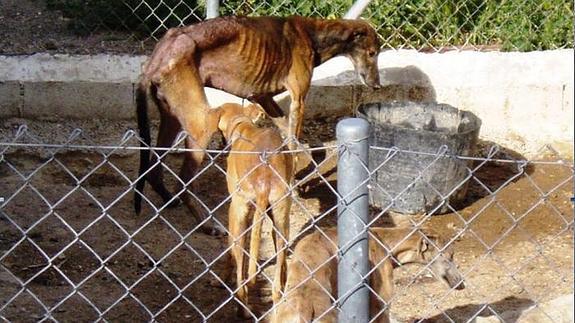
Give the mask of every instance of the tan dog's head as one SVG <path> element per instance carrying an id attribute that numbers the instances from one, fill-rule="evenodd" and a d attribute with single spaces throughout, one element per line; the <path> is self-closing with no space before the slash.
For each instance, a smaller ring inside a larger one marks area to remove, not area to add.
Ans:
<path id="1" fill-rule="evenodd" d="M 237 125 L 243 122 L 249 122 L 254 123 L 261 119 L 265 114 L 264 110 L 259 105 L 251 103 L 243 107 L 239 104 L 233 103 L 226 103 L 213 110 L 217 117 L 217 127 L 223 134 L 227 141 L 231 141 L 233 135 L 233 131 Z"/>
<path id="2" fill-rule="evenodd" d="M 446 283 L 450 288 L 454 288 L 459 290 L 465 288 L 464 281 L 454 261 L 454 252 L 452 246 L 445 249 L 440 253 L 438 248 L 443 248 L 447 243 L 437 235 L 427 233 L 426 238 L 421 236 L 420 251 L 425 263 L 430 263 L 430 270 L 437 279 Z"/>
<path id="3" fill-rule="evenodd" d="M 381 87 L 377 62 L 380 49 L 380 44 L 377 34 L 372 26 L 367 22 L 358 18 L 357 20 L 345 20 L 353 30 L 345 54 L 352 62 L 357 73 L 364 84 L 374 88 L 379 88 Z"/>
<path id="4" fill-rule="evenodd" d="M 393 250 L 397 250 L 396 259 L 401 263 L 409 263 L 413 262 L 423 264 L 429 264 L 429 268 L 432 273 L 437 279 L 446 283 L 450 288 L 454 288 L 459 290 L 465 288 L 463 277 L 459 271 L 454 261 L 454 254 L 452 246 L 443 249 L 446 243 L 439 235 L 428 229 L 413 233 L 398 246 L 390 246 Z M 411 233 L 411 228 L 407 232 Z"/>

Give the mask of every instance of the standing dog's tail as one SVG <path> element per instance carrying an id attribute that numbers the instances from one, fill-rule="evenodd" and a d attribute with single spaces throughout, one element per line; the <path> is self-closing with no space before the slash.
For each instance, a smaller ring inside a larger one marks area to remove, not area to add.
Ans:
<path id="1" fill-rule="evenodd" d="M 136 214 L 139 214 L 141 210 L 141 204 L 143 191 L 146 179 L 144 174 L 149 168 L 151 140 L 148 113 L 147 98 L 149 87 L 145 82 L 140 82 L 136 90 L 136 98 L 137 120 L 139 130 L 139 134 L 141 138 L 140 163 L 138 177 L 135 184 L 134 207 Z"/>

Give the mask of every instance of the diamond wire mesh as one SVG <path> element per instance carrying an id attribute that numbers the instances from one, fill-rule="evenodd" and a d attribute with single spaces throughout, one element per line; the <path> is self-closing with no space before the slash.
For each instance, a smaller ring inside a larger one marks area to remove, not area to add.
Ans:
<path id="1" fill-rule="evenodd" d="M 372 23 L 381 37 L 385 48 L 410 48 L 432 51 L 440 51 L 451 48 L 519 50 L 523 51 L 568 48 L 573 47 L 573 2 L 569 0 L 541 0 L 537 1 L 515 0 L 504 1 L 484 0 L 451 1 L 443 0 L 431 0 L 389 1 L 373 0 L 361 16 Z M 62 11 L 69 23 L 71 29 L 83 34 L 105 31 L 116 31 L 129 32 L 141 39 L 158 40 L 168 28 L 199 22 L 206 18 L 206 1 L 186 0 L 133 0 L 111 1 L 48 0 L 48 7 Z M 220 15 L 269 15 L 278 16 L 299 15 L 326 18 L 338 18 L 343 16 L 354 2 L 350 0 L 324 1 L 309 0 L 301 1 L 273 0 L 262 1 L 244 0 L 226 0 L 220 2 Z"/>
<path id="2" fill-rule="evenodd" d="M 79 130 L 73 131 L 64 143 L 45 143 L 22 126 L 14 137 L 0 145 L 0 195 L 5 199 L 0 206 L 1 235 L 0 246 L 0 317 L 7 321 L 18 321 L 27 318 L 43 321 L 65 321 L 73 318 L 91 321 L 162 320 L 220 321 L 236 319 L 236 308 L 243 307 L 257 320 L 269 320 L 278 306 L 273 306 L 270 298 L 275 262 L 271 232 L 278 230 L 265 219 L 255 287 L 250 287 L 250 305 L 242 304 L 236 296 L 237 288 L 230 277 L 229 247 L 225 240 L 199 233 L 199 227 L 184 207 L 166 208 L 154 193 L 145 192 L 145 208 L 140 216 L 134 215 L 131 205 L 136 170 L 134 149 L 140 142 L 134 132 L 128 131 L 115 146 L 99 146 Z M 391 212 L 393 201 L 401 198 L 401 191 L 387 207 L 372 210 L 368 228 L 398 226 L 408 229 L 396 242 L 380 241 L 371 231 L 370 238 L 375 246 L 390 255 L 376 260 L 365 281 L 372 298 L 400 320 L 410 319 L 455 322 L 468 321 L 475 317 L 492 315 L 503 320 L 512 320 L 508 313 L 541 304 L 558 295 L 573 292 L 573 209 L 569 199 L 572 195 L 573 167 L 547 147 L 542 152 L 552 154 L 542 162 L 510 157 L 503 148 L 491 147 L 484 156 L 468 157 L 448 156 L 468 162 L 467 193 L 465 200 L 453 202 L 450 197 L 463 183 L 458 183 L 446 194 L 432 187 L 449 211 L 446 215 L 432 216 L 440 207 L 432 207 L 428 214 L 406 217 Z M 292 187 L 292 208 L 288 252 L 292 263 L 302 263 L 305 270 L 301 281 L 285 291 L 288 297 L 307 285 L 329 304 L 316 317 L 328 317 L 331 311 L 339 312 L 337 293 L 323 281 L 323 273 L 338 257 L 333 229 L 338 196 L 335 186 L 336 146 L 308 149 L 297 143 L 302 160 L 307 160 L 312 172 L 301 175 Z M 224 158 L 230 150 L 228 146 L 222 150 L 210 150 L 202 169 L 180 194 L 193 194 L 209 218 L 227 228 L 226 213 L 231 194 L 224 189 L 226 169 Z M 419 266 L 401 266 L 393 271 L 395 288 L 391 297 L 382 295 L 367 281 L 379 275 L 387 260 L 398 265 L 404 260 L 393 252 L 411 236 L 420 236 L 428 242 L 432 255 Z M 467 288 L 461 291 L 446 287 L 429 276 L 429 269 L 448 250 L 455 250 L 455 258 Z M 182 135 L 171 149 L 153 152 L 166 155 L 161 164 L 171 186 L 179 181 L 176 171 L 180 163 L 178 144 L 186 138 Z M 318 244 L 301 254 L 294 250 L 299 242 L 315 235 L 332 251 L 308 264 L 305 259 L 320 251 Z M 369 172 L 382 171 L 397 153 L 422 154 L 372 146 L 372 150 L 386 150 L 389 158 Z M 448 153 L 439 148 L 434 160 L 419 167 L 422 173 Z M 425 234 L 430 228 L 444 238 L 440 244 Z M 325 158 L 315 161 L 313 154 L 319 151 L 325 152 Z M 546 309 L 542 314 L 553 322 L 554 315 Z M 382 186 L 371 183 L 370 190 L 381 190 Z M 247 247 L 243 251 L 246 257 L 250 257 Z"/>

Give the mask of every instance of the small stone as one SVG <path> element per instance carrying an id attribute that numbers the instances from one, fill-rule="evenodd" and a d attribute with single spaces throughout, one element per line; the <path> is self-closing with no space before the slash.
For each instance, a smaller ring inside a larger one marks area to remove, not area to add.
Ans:
<path id="1" fill-rule="evenodd" d="M 58 48 L 58 47 L 54 41 L 50 40 L 49 40 L 44 43 L 45 50 L 57 50 Z"/>

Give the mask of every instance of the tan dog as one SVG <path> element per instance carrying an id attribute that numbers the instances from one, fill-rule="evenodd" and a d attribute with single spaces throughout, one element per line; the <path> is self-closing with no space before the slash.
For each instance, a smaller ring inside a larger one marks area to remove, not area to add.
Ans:
<path id="1" fill-rule="evenodd" d="M 325 235 L 319 232 L 315 232 L 302 239 L 295 247 L 293 258 L 288 267 L 286 289 L 286 295 L 277 306 L 271 323 L 290 322 L 296 323 L 311 322 L 337 322 L 337 313 L 334 302 L 337 296 L 337 229 L 331 228 L 324 230 Z M 377 268 L 370 276 L 370 286 L 380 297 L 370 296 L 370 318 L 376 322 L 389 322 L 388 306 L 385 307 L 380 298 L 387 302 L 391 299 L 393 291 L 393 267 L 409 263 L 427 264 L 431 262 L 430 268 L 434 275 L 445 282 L 452 288 L 460 289 L 464 288 L 463 280 L 453 261 L 453 253 L 449 248 L 440 254 L 435 247 L 431 247 L 429 241 L 440 248 L 444 245 L 444 241 L 427 230 L 423 231 L 426 238 L 410 229 L 396 228 L 370 228 L 371 233 L 369 242 L 370 252 L 370 267 Z M 393 257 L 387 256 L 390 249 Z M 313 278 L 310 278 L 310 272 L 313 272 Z M 378 240 L 373 239 L 374 235 Z"/>
<path id="2" fill-rule="evenodd" d="M 294 16 L 285 18 L 273 17 L 224 17 L 212 19 L 186 27 L 170 29 L 159 42 L 144 67 L 136 92 L 138 124 L 143 141 L 142 146 L 149 146 L 151 141 L 147 111 L 148 97 L 158 106 L 161 118 L 157 147 L 170 147 L 181 128 L 191 136 L 185 143 L 188 148 L 205 148 L 214 130 L 204 121 L 208 106 L 203 86 L 213 87 L 259 103 L 284 131 L 286 127 L 283 113 L 272 96 L 287 89 L 291 98 L 287 135 L 299 137 L 303 120 L 304 100 L 309 89 L 313 68 L 333 57 L 342 55 L 350 58 L 363 82 L 372 87 L 380 87 L 377 63 L 377 55 L 380 45 L 374 29 L 365 21 L 336 19 L 332 20 L 308 18 Z M 161 169 L 157 162 L 150 171 L 150 150 L 142 149 L 140 155 L 140 176 L 136 183 L 134 206 L 136 213 L 140 212 L 145 177 L 166 204 L 176 205 L 178 201 L 166 188 L 163 182 Z M 188 153 L 180 174 L 183 182 L 188 183 L 203 160 L 204 152 Z M 197 211 L 187 194 L 182 194 L 181 198 L 199 222 L 205 217 Z M 202 228 L 207 233 L 217 233 L 212 226 L 207 225 Z M 185 73 L 177 68 L 188 69 Z M 294 142 L 289 148 L 296 147 Z"/>
<path id="3" fill-rule="evenodd" d="M 239 104 L 224 104 L 213 112 L 219 116 L 218 126 L 231 148 L 227 161 L 227 180 L 228 190 L 231 196 L 231 204 L 229 210 L 229 223 L 231 251 L 236 270 L 237 297 L 243 304 L 248 305 L 248 285 L 253 286 L 257 270 L 263 216 L 267 213 L 273 222 L 274 228 L 272 232 L 277 257 L 273 287 L 273 298 L 277 301 L 281 296 L 286 278 L 286 248 L 289 237 L 289 217 L 291 202 L 289 187 L 292 175 L 292 158 L 290 154 L 282 153 L 283 143 L 280 134 L 274 129 L 256 127 L 247 115 L 254 119 L 259 111 L 253 104 L 243 109 Z M 245 282 L 244 269 L 244 252 L 246 232 L 251 226 L 248 274 L 249 281 Z M 247 316 L 250 314 L 241 307 L 241 316 Z M 250 212 L 250 205 L 256 206 L 254 212 Z"/>

